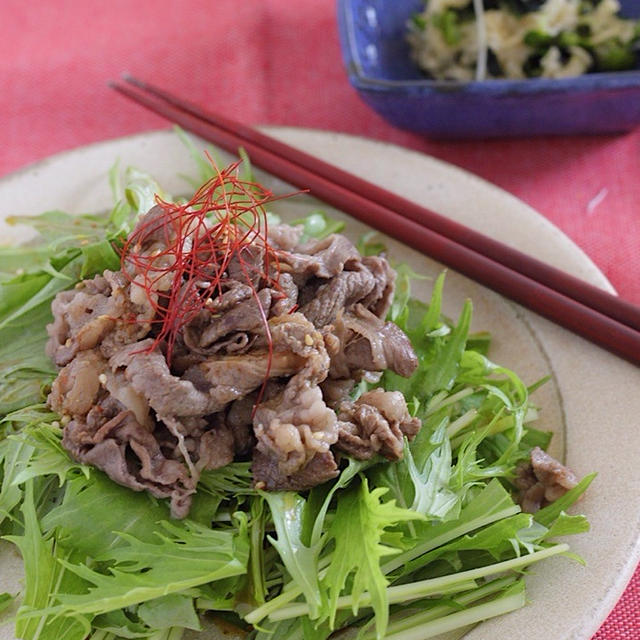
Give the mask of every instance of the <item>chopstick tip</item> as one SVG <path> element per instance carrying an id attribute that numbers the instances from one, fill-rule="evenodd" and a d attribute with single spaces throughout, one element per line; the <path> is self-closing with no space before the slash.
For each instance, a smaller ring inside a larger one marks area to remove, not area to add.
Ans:
<path id="1" fill-rule="evenodd" d="M 147 84 L 137 78 L 130 73 L 126 71 L 121 73 L 121 79 L 129 84 L 131 84 L 140 88 L 145 89 Z"/>

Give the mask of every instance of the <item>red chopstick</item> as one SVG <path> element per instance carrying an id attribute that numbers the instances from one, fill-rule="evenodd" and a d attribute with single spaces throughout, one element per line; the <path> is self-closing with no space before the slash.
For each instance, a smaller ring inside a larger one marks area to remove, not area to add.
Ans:
<path id="1" fill-rule="evenodd" d="M 640 331 L 640 308 L 601 289 L 454 221 L 319 159 L 256 130 L 218 114 L 206 111 L 155 86 L 128 75 L 123 75 L 125 81 L 225 131 L 245 139 L 245 144 L 252 143 L 269 150 L 312 172 L 361 195 L 370 200 L 391 209 L 448 238 L 496 261 L 631 327 Z"/>
<path id="2" fill-rule="evenodd" d="M 300 188 L 309 189 L 312 194 L 376 228 L 580 335 L 636 364 L 640 364 L 640 309 L 610 294 L 398 196 L 252 129 L 218 115 L 209 113 L 166 92 L 129 76 L 124 76 L 128 84 L 112 83 L 113 88 L 140 104 L 233 153 L 243 146 L 256 165 Z"/>

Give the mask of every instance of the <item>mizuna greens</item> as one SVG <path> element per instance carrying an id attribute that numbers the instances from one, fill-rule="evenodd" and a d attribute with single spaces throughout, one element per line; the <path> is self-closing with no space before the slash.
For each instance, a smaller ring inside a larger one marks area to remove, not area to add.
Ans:
<path id="1" fill-rule="evenodd" d="M 0 249 L 0 534 L 19 549 L 25 567 L 25 586 L 12 607 L 14 594 L 0 594 L 0 608 L 15 625 L 16 637 L 27 640 L 108 640 L 138 638 L 177 640 L 188 630 L 202 630 L 205 618 L 230 625 L 253 640 L 323 639 L 342 628 L 349 638 L 421 639 L 468 626 L 525 605 L 523 569 L 553 555 L 576 556 L 554 538 L 589 530 L 585 517 L 565 513 L 594 478 L 590 475 L 560 499 L 534 515 L 522 513 L 512 498 L 514 470 L 534 446 L 547 447 L 550 435 L 531 426 L 537 412 L 528 398 L 537 385 L 528 386 L 513 372 L 490 361 L 488 335 L 470 333 L 472 306 L 467 301 L 455 323 L 441 314 L 445 275 L 437 277 L 429 304 L 411 298 L 409 281 L 418 275 L 399 264 L 396 296 L 389 316 L 409 335 L 421 365 L 409 380 L 387 372 L 377 384 L 361 382 L 358 394 L 376 385 L 402 392 L 423 425 L 416 439 L 404 446 L 404 458 L 393 464 L 379 457 L 364 462 L 346 458 L 339 478 L 305 493 L 257 491 L 252 485 L 249 463 L 237 462 L 203 475 L 188 519 L 171 521 L 166 503 L 119 486 L 97 470 L 74 462 L 62 447 L 62 418 L 46 408 L 46 390 L 57 372 L 44 353 L 51 301 L 57 292 L 119 263 L 117 248 L 141 213 L 147 212 L 160 188 L 149 176 L 128 169 L 122 189 L 115 170 L 111 177 L 117 204 L 108 214 L 72 216 L 58 210 L 17 220 L 41 233 L 30 246 Z M 340 229 L 340 224 L 317 212 L 301 221 L 308 236 L 318 237 Z M 362 253 L 376 253 L 385 248 L 369 233 L 358 245 Z M 209 178 L 210 166 L 200 161 L 201 179 Z"/>

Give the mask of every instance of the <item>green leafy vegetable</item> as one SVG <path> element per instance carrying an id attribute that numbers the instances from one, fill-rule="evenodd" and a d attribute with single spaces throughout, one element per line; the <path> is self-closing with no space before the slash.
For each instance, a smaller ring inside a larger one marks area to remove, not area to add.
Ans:
<path id="1" fill-rule="evenodd" d="M 301 239 L 302 243 L 312 238 L 323 238 L 333 233 L 337 233 L 343 230 L 345 225 L 344 221 L 332 220 L 323 211 L 318 211 L 303 218 L 291 221 L 291 224 L 301 224 L 303 228 L 303 233 Z"/>
<path id="2" fill-rule="evenodd" d="M 368 483 L 364 477 L 358 487 L 353 487 L 342 495 L 337 507 L 335 517 L 327 533 L 329 539 L 335 542 L 335 551 L 323 582 L 327 587 L 329 598 L 328 608 L 330 623 L 334 624 L 339 597 L 346 585 L 348 577 L 352 577 L 350 591 L 353 613 L 357 614 L 360 599 L 366 590 L 371 594 L 371 604 L 374 610 L 378 638 L 384 638 L 388 617 L 387 588 L 388 581 L 380 569 L 380 559 L 398 552 L 397 548 L 383 542 L 385 530 L 401 522 L 419 519 L 422 515 L 411 510 L 398 507 L 392 502 L 382 502 L 381 497 L 388 490 L 379 487 L 369 492 Z M 353 544 L 356 539 L 358 544 Z"/>
<path id="3" fill-rule="evenodd" d="M 15 600 L 15 596 L 5 592 L 0 593 L 0 612 L 1 612 L 8 608 L 12 603 Z"/>

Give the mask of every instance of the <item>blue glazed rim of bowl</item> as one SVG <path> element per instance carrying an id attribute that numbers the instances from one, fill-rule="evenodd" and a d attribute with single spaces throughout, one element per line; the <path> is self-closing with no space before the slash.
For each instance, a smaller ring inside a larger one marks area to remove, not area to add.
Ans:
<path id="1" fill-rule="evenodd" d="M 640 69 L 612 72 L 597 72 L 569 78 L 532 78 L 515 80 L 503 79 L 464 82 L 421 79 L 398 80 L 377 78 L 369 76 L 363 71 L 363 66 L 356 43 L 354 18 L 351 9 L 351 0 L 337 0 L 337 20 L 344 62 L 350 82 L 356 89 L 368 91 L 405 93 L 409 94 L 452 93 L 486 94 L 495 95 L 522 95 L 544 93 L 559 93 L 581 91 L 590 92 L 602 90 L 616 90 L 640 87 Z"/>

